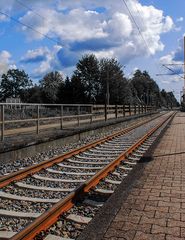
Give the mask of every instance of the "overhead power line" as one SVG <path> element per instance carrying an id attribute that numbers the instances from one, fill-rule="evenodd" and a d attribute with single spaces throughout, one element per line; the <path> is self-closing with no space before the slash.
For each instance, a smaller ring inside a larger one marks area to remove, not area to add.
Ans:
<path id="1" fill-rule="evenodd" d="M 22 2 L 18 0 L 15 0 L 17 3 L 26 9 L 30 11 L 35 12 L 33 13 L 43 19 L 47 19 L 45 17 L 41 15 L 33 9 Z"/>
<path id="2" fill-rule="evenodd" d="M 138 31 L 144 42 L 150 53 L 151 53 L 151 48 L 150 50 L 149 46 L 142 33 L 139 26 L 136 21 L 132 13 L 127 4 L 125 0 L 122 0 L 127 10 L 128 11 L 131 18 L 135 25 L 138 30 Z"/>
<path id="3" fill-rule="evenodd" d="M 184 76 L 183 78 L 180 74 L 177 73 L 172 69 L 168 67 L 164 64 L 162 66 L 164 67 L 175 74 L 176 75 L 177 75 L 184 80 Z"/>
<path id="4" fill-rule="evenodd" d="M 155 58 L 153 57 L 152 52 L 142 32 L 132 13 L 131 10 L 130 10 L 128 5 L 125 0 L 122 0 L 130 16 L 138 31 L 140 35 L 143 40 L 143 41 L 146 46 L 148 50 L 151 55 L 152 58 Z M 135 8 L 141 18 L 142 23 L 144 24 L 144 22 L 142 18 L 142 16 L 137 6 L 135 4 Z M 161 72 L 158 65 L 155 63 L 155 59 L 154 59 L 154 63 L 156 67 L 156 69 L 160 72 Z M 159 74 L 162 75 L 164 74 Z"/>
<path id="5" fill-rule="evenodd" d="M 5 16 L 12 20 L 13 21 L 21 25 L 26 27 L 31 30 L 41 35 L 45 38 L 46 38 L 51 41 L 58 45 L 62 45 L 62 43 L 58 41 L 57 41 L 54 39 L 43 33 L 39 31 L 33 27 L 22 22 L 6 13 L 0 11 L 0 14 Z"/>

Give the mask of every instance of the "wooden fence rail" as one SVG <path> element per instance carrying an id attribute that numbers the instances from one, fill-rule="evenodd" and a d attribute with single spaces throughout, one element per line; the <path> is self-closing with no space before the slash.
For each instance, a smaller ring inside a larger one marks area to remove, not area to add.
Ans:
<path id="1" fill-rule="evenodd" d="M 148 112 L 156 110 L 154 106 L 134 105 L 103 105 L 81 104 L 38 104 L 16 103 L 0 103 L 0 124 L 1 128 L 0 132 L 1 136 L 1 141 L 3 141 L 6 136 L 13 134 L 25 133 L 34 131 L 38 134 L 45 129 L 56 127 L 61 129 L 70 127 L 79 126 L 82 124 L 91 124 L 98 121 L 106 121 L 110 119 L 116 119 L 122 117 L 134 115 Z"/>

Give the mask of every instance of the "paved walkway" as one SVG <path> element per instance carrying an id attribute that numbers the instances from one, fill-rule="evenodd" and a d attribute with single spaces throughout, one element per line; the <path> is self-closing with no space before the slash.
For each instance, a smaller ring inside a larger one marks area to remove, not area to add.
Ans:
<path id="1" fill-rule="evenodd" d="M 145 168 L 142 175 L 130 191 L 126 201 L 123 202 L 121 207 L 117 214 L 111 223 L 103 238 L 105 240 L 127 239 L 132 240 L 174 240 L 185 239 L 185 113 L 178 113 L 172 122 L 172 124 L 163 137 L 154 152 L 154 160 L 148 163 Z"/>

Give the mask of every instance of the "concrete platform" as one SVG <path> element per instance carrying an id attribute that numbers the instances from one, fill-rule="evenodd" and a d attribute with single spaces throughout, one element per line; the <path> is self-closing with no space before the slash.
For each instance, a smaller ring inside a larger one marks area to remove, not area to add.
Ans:
<path id="1" fill-rule="evenodd" d="M 150 151 L 134 168 L 127 177 L 116 190 L 92 221 L 79 237 L 78 240 L 86 239 L 111 240 L 123 239 L 130 240 L 181 240 L 185 239 L 185 113 L 178 113 L 173 120 L 165 133 L 160 139 L 156 148 Z M 151 158 L 149 154 L 153 154 Z"/>
<path id="2" fill-rule="evenodd" d="M 138 114 L 132 116 L 120 117 L 116 119 L 110 119 L 106 121 L 96 122 L 87 125 L 83 125 L 79 127 L 75 127 L 66 129 L 57 129 L 59 128 L 49 130 L 45 129 L 46 130 L 40 132 L 38 136 L 36 133 L 29 132 L 15 135 L 9 135 L 5 138 L 3 142 L 0 142 L 0 162 L 2 163 L 9 162 L 26 157 L 32 156 L 38 152 L 42 152 L 55 147 L 61 146 L 65 144 L 77 142 L 79 140 L 87 136 L 93 135 L 98 133 L 99 131 L 104 132 L 110 129 L 115 127 L 116 125 L 121 123 L 123 127 L 131 123 L 137 119 L 140 120 L 141 117 L 150 116 L 158 112 L 151 112 L 149 113 Z"/>

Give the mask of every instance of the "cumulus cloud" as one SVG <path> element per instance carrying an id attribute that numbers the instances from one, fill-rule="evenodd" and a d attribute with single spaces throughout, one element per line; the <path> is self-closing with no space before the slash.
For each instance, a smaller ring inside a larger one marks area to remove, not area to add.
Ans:
<path id="1" fill-rule="evenodd" d="M 41 62 L 47 59 L 47 55 L 49 54 L 49 51 L 47 47 L 43 47 L 33 50 L 28 50 L 25 56 L 22 57 L 20 62 L 25 63 L 34 63 Z"/>
<path id="2" fill-rule="evenodd" d="M 179 41 L 178 39 L 178 46 L 176 50 L 160 58 L 160 63 L 170 68 L 172 70 L 168 70 L 167 73 L 170 75 L 183 74 L 184 68 L 183 64 L 184 58 L 183 44 L 183 40 L 182 37 Z"/>
<path id="3" fill-rule="evenodd" d="M 108 21 L 105 29 L 108 34 L 113 36 L 115 39 L 123 37 L 124 38 L 128 38 L 130 36 L 133 29 L 132 23 L 128 16 L 126 14 L 118 12 L 114 13 L 116 14 L 113 14 L 112 18 Z"/>
<path id="4" fill-rule="evenodd" d="M 2 75 L 2 74 L 7 72 L 8 69 L 15 69 L 16 67 L 15 63 L 14 65 L 13 62 L 11 60 L 11 54 L 7 51 L 4 50 L 0 52 L 0 75 Z"/>
<path id="5" fill-rule="evenodd" d="M 123 64 L 139 56 L 148 56 L 164 49 L 164 45 L 161 41 L 161 34 L 168 32 L 175 28 L 172 18 L 164 15 L 163 11 L 157 9 L 153 6 L 147 6 L 143 5 L 137 0 L 126 0 L 132 14 L 139 27 L 141 33 L 147 43 L 148 47 L 145 44 L 122 1 L 102 0 L 97 0 L 89 1 L 85 0 L 77 1 L 72 0 L 54 1 L 49 0 L 45 1 L 37 0 L 25 0 L 24 4 L 32 7 L 35 11 L 26 10 L 18 20 L 32 27 L 37 31 L 33 31 L 25 26 L 20 26 L 20 31 L 24 32 L 29 40 L 40 40 L 44 39 L 44 35 L 57 40 L 61 44 L 61 48 L 56 52 L 52 53 L 46 49 L 42 49 L 30 50 L 22 59 L 22 63 L 40 62 L 40 67 L 36 70 L 41 73 L 54 66 L 54 61 L 57 68 L 59 62 L 64 68 L 73 66 L 79 58 L 85 53 L 94 53 L 98 57 L 108 56 L 118 58 Z M 13 1 L 19 11 L 22 8 L 12 0 L 7 1 Z M 51 60 L 55 55 L 56 61 Z"/>
<path id="6" fill-rule="evenodd" d="M 33 59 L 37 59 L 39 55 L 40 62 L 39 60 L 39 65 L 37 62 L 37 67 L 36 67 L 31 75 L 35 78 L 40 78 L 44 75 L 51 71 L 56 70 L 61 71 L 61 64 L 59 60 L 57 55 L 61 48 L 61 47 L 56 45 L 50 50 L 47 48 L 43 48 L 37 49 L 34 51 L 31 50 L 27 52 L 26 56 L 25 57 L 29 55 L 29 53 L 31 53 L 31 57 L 35 57 L 30 59 L 32 60 L 28 62 L 33 64 Z M 36 61 L 34 61 L 35 64 L 37 60 Z M 43 53 L 43 55 L 40 54 Z"/>

